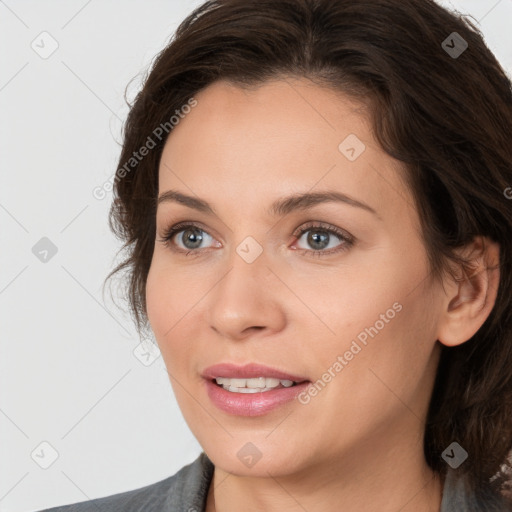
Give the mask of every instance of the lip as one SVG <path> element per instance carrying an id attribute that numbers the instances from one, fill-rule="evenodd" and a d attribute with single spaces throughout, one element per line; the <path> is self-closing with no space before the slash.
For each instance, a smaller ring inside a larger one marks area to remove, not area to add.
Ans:
<path id="1" fill-rule="evenodd" d="M 293 375 L 267 366 L 254 363 L 247 364 L 242 366 L 238 366 L 230 363 L 221 363 L 209 367 L 204 370 L 202 376 L 207 379 L 213 379 L 217 377 L 234 378 L 254 378 L 261 377 L 276 378 L 280 380 L 291 380 L 297 382 L 309 381 L 306 377 Z"/>
<path id="2" fill-rule="evenodd" d="M 306 378 L 294 375 L 262 365 L 254 363 L 243 366 L 238 366 L 228 363 L 222 363 L 206 368 L 202 375 L 205 380 L 207 394 L 213 404 L 221 410 L 229 414 L 239 416 L 259 416 L 267 414 L 273 410 L 294 400 L 311 382 Z M 291 387 L 275 389 L 270 391 L 251 393 L 236 393 L 227 391 L 213 381 L 215 377 L 238 378 L 254 378 L 262 376 L 282 380 L 290 380 L 301 383 Z"/>

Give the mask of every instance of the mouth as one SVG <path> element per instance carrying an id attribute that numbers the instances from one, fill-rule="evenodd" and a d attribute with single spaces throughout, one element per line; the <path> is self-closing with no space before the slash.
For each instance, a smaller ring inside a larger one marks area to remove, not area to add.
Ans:
<path id="1" fill-rule="evenodd" d="M 296 397 L 308 387 L 311 381 L 307 378 L 266 366 L 254 363 L 239 366 L 229 363 L 222 363 L 207 368 L 202 374 L 206 384 L 206 392 L 212 403 L 221 410 L 229 414 L 237 416 L 262 416 L 278 408 L 294 401 Z"/>

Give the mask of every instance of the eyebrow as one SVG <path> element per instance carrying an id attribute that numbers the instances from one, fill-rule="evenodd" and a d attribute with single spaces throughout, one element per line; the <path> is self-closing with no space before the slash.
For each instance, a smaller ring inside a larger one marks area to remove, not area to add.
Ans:
<path id="1" fill-rule="evenodd" d="M 345 194 L 334 191 L 322 191 L 313 193 L 302 193 L 296 194 L 276 200 L 269 208 L 268 213 L 273 216 L 284 216 L 296 210 L 306 210 L 322 203 L 331 202 L 339 202 L 368 211 L 380 219 L 379 214 L 370 206 Z M 158 198 L 157 205 L 167 202 L 175 202 L 207 214 L 217 215 L 214 210 L 208 202 L 202 199 L 184 194 L 175 190 L 169 190 L 162 193 Z"/>

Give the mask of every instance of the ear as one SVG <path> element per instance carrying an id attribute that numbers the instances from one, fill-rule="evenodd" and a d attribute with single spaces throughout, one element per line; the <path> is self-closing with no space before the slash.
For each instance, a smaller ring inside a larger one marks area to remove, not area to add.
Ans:
<path id="1" fill-rule="evenodd" d="M 483 324 L 488 317 L 495 303 L 500 279 L 499 260 L 499 244 L 486 237 L 479 236 L 475 238 L 471 244 L 456 252 L 468 260 L 469 272 L 459 267 L 456 273 L 456 280 L 448 277 L 444 282 L 445 295 L 439 320 L 437 338 L 445 346 L 457 346 L 469 340 Z"/>

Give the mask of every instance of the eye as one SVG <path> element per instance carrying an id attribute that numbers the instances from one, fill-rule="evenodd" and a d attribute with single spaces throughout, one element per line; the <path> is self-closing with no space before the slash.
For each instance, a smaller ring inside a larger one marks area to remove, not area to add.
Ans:
<path id="1" fill-rule="evenodd" d="M 185 254 L 187 255 L 191 252 L 199 252 L 195 249 L 202 248 L 201 244 L 209 239 L 214 240 L 213 237 L 197 225 L 190 223 L 180 223 L 171 227 L 164 232 L 163 237 L 160 241 L 173 250 L 179 252 L 189 251 Z M 183 245 L 180 247 L 179 243 L 173 242 L 173 238 L 175 238 Z M 216 247 L 220 246 L 218 241 Z M 176 236 L 181 233 L 181 236 Z"/>
<path id="2" fill-rule="evenodd" d="M 354 237 L 334 226 L 320 223 L 312 223 L 302 227 L 295 235 L 299 241 L 307 232 L 306 242 L 313 250 L 298 248 L 304 253 L 319 257 L 335 253 L 346 250 L 354 245 Z M 343 243 L 332 246 L 333 238 L 341 241 Z"/>

